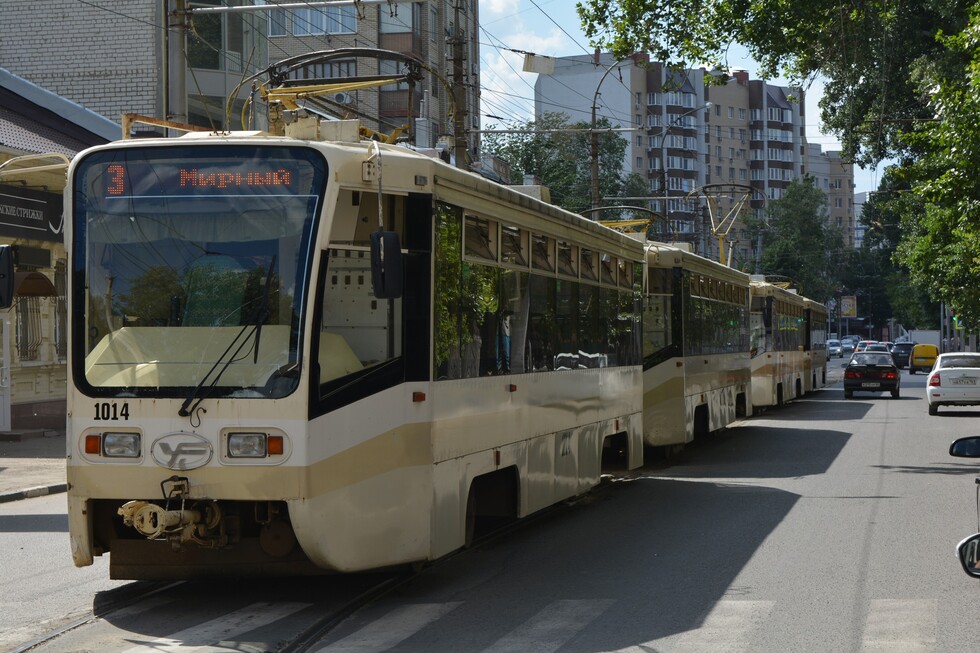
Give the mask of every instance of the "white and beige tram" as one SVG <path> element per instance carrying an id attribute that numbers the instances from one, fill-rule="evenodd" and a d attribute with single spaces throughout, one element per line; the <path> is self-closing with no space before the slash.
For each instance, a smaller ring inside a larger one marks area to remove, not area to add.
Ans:
<path id="1" fill-rule="evenodd" d="M 807 330 L 805 334 L 804 357 L 804 392 L 808 393 L 826 386 L 826 377 L 828 358 L 827 345 L 826 345 L 828 329 L 828 312 L 825 305 L 805 297 L 805 310 Z"/>
<path id="2" fill-rule="evenodd" d="M 647 269 L 643 318 L 644 396 L 644 442 L 651 447 L 676 447 L 692 441 L 695 436 L 724 428 L 739 418 L 752 414 L 751 363 L 749 341 L 749 314 L 750 276 L 690 252 L 681 246 L 647 242 Z"/>
<path id="3" fill-rule="evenodd" d="M 804 366 L 807 327 L 806 323 L 805 298 L 793 291 L 768 282 L 763 277 L 753 275 L 751 282 L 751 333 L 752 403 L 755 408 L 777 406 L 803 395 L 805 390 L 804 379 L 806 373 Z"/>
<path id="4" fill-rule="evenodd" d="M 409 149 L 370 142 L 312 140 L 317 129 L 298 121 L 284 137 L 230 133 L 122 141 L 86 150 L 72 162 L 66 194 L 66 236 L 71 268 L 68 397 L 68 497 L 70 542 L 76 566 L 108 553 L 111 577 L 143 579 L 352 571 L 433 560 L 463 546 L 492 520 L 518 518 L 595 487 L 605 464 L 634 469 L 642 464 L 640 319 L 644 245 L 619 233 Z"/>

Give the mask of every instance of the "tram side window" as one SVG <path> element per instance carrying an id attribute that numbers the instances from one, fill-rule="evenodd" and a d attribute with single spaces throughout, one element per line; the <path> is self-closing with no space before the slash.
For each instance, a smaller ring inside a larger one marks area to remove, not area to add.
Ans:
<path id="1" fill-rule="evenodd" d="M 373 296 L 370 253 L 363 248 L 332 248 L 326 253 L 327 267 L 323 298 L 323 315 L 320 333 L 318 358 L 321 384 L 372 367 L 401 356 L 402 336 L 401 299 L 378 299 Z"/>
<path id="2" fill-rule="evenodd" d="M 639 334 L 634 291 L 583 284 L 579 281 L 463 259 L 462 249 L 471 257 L 470 241 L 461 231 L 463 211 L 458 206 L 436 204 L 435 301 L 435 341 L 433 350 L 436 379 L 453 379 L 636 363 Z M 530 240 L 528 230 L 501 225 L 501 265 L 518 265 L 523 259 L 528 268 L 556 272 L 556 243 L 552 238 Z M 528 241 L 540 246 L 526 257 Z M 590 252 L 588 258 L 598 269 L 598 255 Z M 466 216 L 466 231 L 477 224 Z M 570 254 L 574 248 L 566 247 L 564 251 Z"/>

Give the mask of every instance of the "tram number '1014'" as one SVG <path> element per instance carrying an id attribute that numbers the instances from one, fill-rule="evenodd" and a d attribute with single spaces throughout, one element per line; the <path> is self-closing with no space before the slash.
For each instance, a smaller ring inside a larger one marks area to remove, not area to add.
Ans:
<path id="1" fill-rule="evenodd" d="M 100 402 L 94 405 L 95 411 L 94 419 L 98 421 L 109 421 L 128 420 L 130 416 L 128 403 L 123 403 L 120 408 L 118 403 Z"/>

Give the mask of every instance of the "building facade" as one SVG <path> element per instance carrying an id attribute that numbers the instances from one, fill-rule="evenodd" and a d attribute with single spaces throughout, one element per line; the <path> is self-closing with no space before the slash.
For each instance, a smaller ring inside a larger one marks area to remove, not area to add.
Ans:
<path id="1" fill-rule="evenodd" d="M 842 161 L 839 151 L 823 152 L 821 146 L 816 144 L 809 144 L 807 148 L 806 173 L 813 178 L 815 186 L 827 195 L 827 226 L 840 229 L 845 245 L 852 248 L 860 247 L 857 219 L 859 209 L 854 189 L 853 164 Z"/>
<path id="2" fill-rule="evenodd" d="M 67 330 L 66 292 L 68 273 L 63 235 L 63 193 L 67 163 L 81 149 L 119 138 L 120 126 L 0 68 L 0 244 L 12 246 L 15 266 L 15 296 L 12 308 L 0 312 L 0 431 L 26 431 L 65 428 Z M 38 163 L 51 168 L 39 173 L 31 169 Z"/>
<path id="3" fill-rule="evenodd" d="M 398 75 L 404 67 L 401 59 L 385 58 L 383 52 L 366 57 L 366 50 L 394 52 L 421 61 L 423 69 L 418 81 L 330 94 L 321 97 L 337 116 L 361 119 L 365 126 L 386 134 L 403 127 L 405 135 L 424 147 L 453 142 L 457 128 L 465 131 L 470 160 L 478 160 L 479 94 L 478 0 L 387 1 L 276 10 L 260 0 L 229 3 L 221 0 L 137 2 L 110 0 L 98 3 L 79 3 L 74 0 L 49 0 L 44 7 L 46 20 L 38 20 L 38 3 L 27 0 L 4 0 L 0 32 L 0 67 L 117 122 L 127 112 L 219 129 L 263 128 L 264 113 L 252 114 L 251 84 L 241 85 L 242 79 L 286 58 L 323 52 L 331 55 L 289 73 L 291 82 L 312 82 Z"/>
<path id="4" fill-rule="evenodd" d="M 752 272 L 761 253 L 759 240 L 747 229 L 743 218 L 750 214 L 763 219 L 766 202 L 781 198 L 791 182 L 807 173 L 808 159 L 805 126 L 805 99 L 802 90 L 750 79 L 747 71 L 736 70 L 722 78 L 710 71 L 691 68 L 678 73 L 641 57 L 617 61 L 609 54 L 558 58 L 552 75 L 539 75 L 535 85 L 536 119 L 548 112 L 563 112 L 574 122 L 590 122 L 594 105 L 596 118 L 606 118 L 615 127 L 634 129 L 620 134 L 631 142 L 623 163 L 624 172 L 641 174 L 649 180 L 649 205 L 667 224 L 674 239 L 688 242 L 696 252 Z M 853 192 L 853 170 L 846 163 L 827 157 L 827 191 Z M 853 234 L 853 203 L 842 196 L 830 200 L 829 213 Z"/>

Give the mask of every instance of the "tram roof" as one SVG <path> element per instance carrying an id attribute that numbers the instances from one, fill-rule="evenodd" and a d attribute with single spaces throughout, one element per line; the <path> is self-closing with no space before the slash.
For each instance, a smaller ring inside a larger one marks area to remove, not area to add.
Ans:
<path id="1" fill-rule="evenodd" d="M 656 263 L 662 266 L 682 267 L 705 274 L 730 280 L 745 286 L 749 284 L 750 275 L 713 260 L 694 253 L 683 247 L 674 244 L 655 241 L 647 241 L 646 246 L 648 262 L 652 254 L 656 259 Z"/>
<path id="2" fill-rule="evenodd" d="M 175 146 L 187 145 L 188 141 L 222 143 L 300 144 L 344 153 L 349 159 L 336 164 L 331 176 L 345 187 L 356 188 L 364 192 L 374 192 L 377 187 L 377 180 L 365 181 L 361 165 L 373 156 L 375 151 L 380 151 L 382 160 L 382 183 L 386 192 L 411 193 L 430 192 L 437 198 L 448 202 L 466 199 L 507 207 L 515 217 L 533 223 L 543 219 L 551 227 L 559 227 L 555 236 L 562 237 L 561 227 L 579 232 L 586 231 L 638 259 L 642 258 L 643 242 L 592 220 L 491 180 L 479 174 L 453 166 L 437 157 L 399 144 L 390 144 L 367 140 L 313 140 L 255 132 L 188 132 L 178 138 L 152 138 L 117 141 L 106 147 Z M 407 164 L 396 167 L 390 165 L 392 160 Z M 520 209 L 520 216 L 512 212 Z"/>

